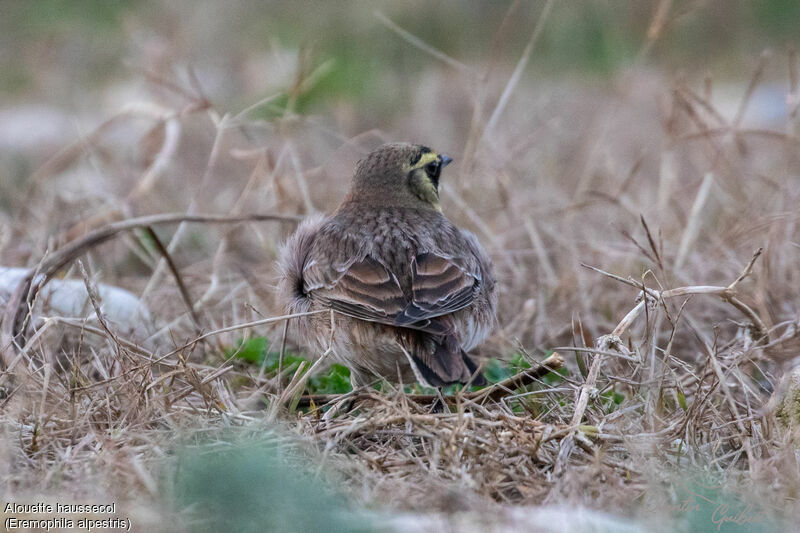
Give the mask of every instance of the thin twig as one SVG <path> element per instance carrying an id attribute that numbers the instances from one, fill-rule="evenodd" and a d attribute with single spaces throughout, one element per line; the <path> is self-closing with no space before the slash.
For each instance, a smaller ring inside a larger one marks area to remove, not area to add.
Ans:
<path id="1" fill-rule="evenodd" d="M 508 81 L 501 96 L 484 129 L 481 138 L 483 138 L 493 130 L 500 118 L 523 73 L 540 35 L 549 16 L 553 4 L 553 0 L 548 0 L 543 8 L 528 42 L 516 66 L 514 71 Z"/>
<path id="2" fill-rule="evenodd" d="M 122 344 L 113 331 L 109 327 L 102 312 L 96 288 L 94 287 L 84 266 L 82 261 L 78 259 L 77 265 L 87 291 L 89 299 L 99 323 L 110 339 L 116 344 L 119 350 Z"/>
<path id="3" fill-rule="evenodd" d="M 144 229 L 152 240 L 159 252 L 166 261 L 169 269 L 175 280 L 184 303 L 191 317 L 197 333 L 200 333 L 201 327 L 199 317 L 195 309 L 187 288 L 178 269 L 175 264 L 170 254 L 152 228 L 153 227 L 147 226 Z"/>
<path id="4" fill-rule="evenodd" d="M 547 358 L 540 362 L 538 366 L 522 371 L 507 379 L 477 391 L 460 394 L 461 398 L 477 403 L 492 400 L 496 401 L 510 394 L 515 390 L 534 383 L 551 372 L 558 370 L 564 366 L 564 359 L 558 352 L 554 352 Z M 304 408 L 312 405 L 321 406 L 340 400 L 346 396 L 357 402 L 376 398 L 374 392 L 366 391 L 360 393 L 303 395 L 299 400 L 298 407 Z M 436 394 L 407 394 L 403 396 L 413 402 L 420 405 L 428 405 L 439 401 L 440 396 Z M 444 397 L 449 403 L 457 403 L 457 396 Z"/>
<path id="5" fill-rule="evenodd" d="M 429 45 L 411 33 L 399 26 L 377 9 L 374 13 L 376 18 L 389 29 L 414 46 L 461 72 L 470 73 L 471 69 L 462 63 Z"/>
<path id="6" fill-rule="evenodd" d="M 667 299 L 695 294 L 700 294 L 716 296 L 733 306 L 745 315 L 752 323 L 756 330 L 756 339 L 765 342 L 769 342 L 769 334 L 768 329 L 756 312 L 738 298 L 735 293 L 736 286 L 751 273 L 755 261 L 761 254 L 763 249 L 759 247 L 741 274 L 729 286 L 689 286 L 660 291 L 643 286 L 635 281 L 623 278 L 581 262 L 581 266 L 602 274 L 616 281 L 635 287 L 655 301 L 662 302 Z M 644 309 L 644 300 L 633 308 L 619 324 L 612 335 L 620 336 Z"/>
<path id="7" fill-rule="evenodd" d="M 41 262 L 24 276 L 10 297 L 3 313 L 0 331 L 0 359 L 5 366 L 12 358 L 16 350 L 18 337 L 23 334 L 22 325 L 35 297 L 43 287 L 56 273 L 88 250 L 109 240 L 122 232 L 162 224 L 187 223 L 236 223 L 250 221 L 269 221 L 298 222 L 301 217 L 269 214 L 257 214 L 229 217 L 213 215 L 159 214 L 130 219 L 109 224 L 67 244 L 43 258 Z"/>

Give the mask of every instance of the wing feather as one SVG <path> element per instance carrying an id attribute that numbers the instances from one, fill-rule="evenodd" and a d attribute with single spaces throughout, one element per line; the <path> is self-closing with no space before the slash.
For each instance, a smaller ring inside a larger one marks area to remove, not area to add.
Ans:
<path id="1" fill-rule="evenodd" d="M 391 323 L 394 317 L 408 305 L 408 299 L 402 290 L 396 277 L 375 259 L 368 257 L 360 261 L 354 261 L 328 283 L 319 284 L 315 291 L 310 291 L 312 296 L 323 300 L 333 309 L 348 315 L 364 320 L 387 323 Z"/>
<path id="2" fill-rule="evenodd" d="M 469 306 L 477 294 L 480 282 L 480 274 L 470 272 L 459 264 L 456 259 L 448 258 L 432 253 L 423 253 L 416 256 L 411 264 L 412 286 L 412 300 L 406 309 L 394 320 L 397 325 L 409 325 L 418 321 L 452 313 Z"/>
<path id="3" fill-rule="evenodd" d="M 437 335 L 451 334 L 450 328 L 434 318 L 468 307 L 475 298 L 480 284 L 480 274 L 468 272 L 457 259 L 449 259 L 433 253 L 422 253 L 413 258 L 411 264 L 411 295 L 404 292 L 395 274 L 380 262 L 369 256 L 359 261 L 354 261 L 339 268 L 332 268 L 327 272 L 318 272 L 318 263 L 309 263 L 306 274 L 305 290 L 312 296 L 319 299 L 335 310 L 358 319 L 414 329 Z"/>

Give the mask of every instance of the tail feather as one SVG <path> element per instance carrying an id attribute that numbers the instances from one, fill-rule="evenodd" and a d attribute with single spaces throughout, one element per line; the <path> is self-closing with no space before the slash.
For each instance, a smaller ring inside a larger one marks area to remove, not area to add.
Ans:
<path id="1" fill-rule="evenodd" d="M 478 371 L 478 367 L 475 363 L 466 353 L 463 349 L 460 349 L 461 357 L 463 361 L 469 372 L 469 374 L 472 379 L 471 384 L 477 386 L 484 386 L 488 384 L 488 383 L 483 373 Z"/>
<path id="2" fill-rule="evenodd" d="M 483 375 L 477 372 L 477 367 L 462 349 L 456 335 L 447 335 L 443 337 L 434 337 L 428 334 L 422 334 L 418 336 L 412 356 L 422 376 L 431 386 L 439 387 L 457 383 L 465 383 L 470 382 L 474 385 L 484 385 L 486 381 Z"/>

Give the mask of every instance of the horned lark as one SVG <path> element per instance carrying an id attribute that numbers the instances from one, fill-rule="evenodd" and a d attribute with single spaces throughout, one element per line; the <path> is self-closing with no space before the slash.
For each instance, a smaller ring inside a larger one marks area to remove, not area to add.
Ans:
<path id="1" fill-rule="evenodd" d="M 394 142 L 380 147 L 358 162 L 349 193 L 333 216 L 308 218 L 281 249 L 279 263 L 281 271 L 280 292 L 290 313 L 329 309 L 333 312 L 311 315 L 296 319 L 301 341 L 316 352 L 330 348 L 332 355 L 350 369 L 353 386 L 365 385 L 377 376 L 407 382 L 414 380 L 433 386 L 471 382 L 478 385 L 485 381 L 466 352 L 484 340 L 494 327 L 497 294 L 492 262 L 472 233 L 456 228 L 442 213 L 439 201 L 441 171 L 452 159 L 423 146 Z"/>

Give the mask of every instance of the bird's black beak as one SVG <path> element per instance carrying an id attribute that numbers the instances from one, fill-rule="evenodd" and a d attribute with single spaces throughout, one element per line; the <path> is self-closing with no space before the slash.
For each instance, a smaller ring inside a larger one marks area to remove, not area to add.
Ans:
<path id="1" fill-rule="evenodd" d="M 441 166 L 442 168 L 446 166 L 454 160 L 450 157 L 446 155 L 441 155 Z"/>

